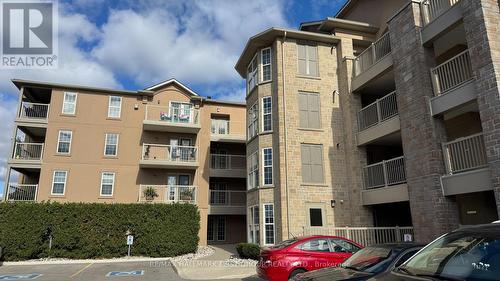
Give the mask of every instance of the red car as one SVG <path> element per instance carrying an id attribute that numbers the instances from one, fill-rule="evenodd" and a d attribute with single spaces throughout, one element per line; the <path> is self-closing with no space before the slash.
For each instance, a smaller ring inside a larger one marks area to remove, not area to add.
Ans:
<path id="1" fill-rule="evenodd" d="M 271 281 L 285 281 L 290 279 L 297 274 L 326 267 L 337 266 L 363 247 L 355 242 L 342 237 L 332 236 L 313 236 L 309 237 L 296 238 L 284 241 L 269 248 L 263 249 L 260 254 L 260 258 L 257 267 L 257 272 L 261 278 Z"/>

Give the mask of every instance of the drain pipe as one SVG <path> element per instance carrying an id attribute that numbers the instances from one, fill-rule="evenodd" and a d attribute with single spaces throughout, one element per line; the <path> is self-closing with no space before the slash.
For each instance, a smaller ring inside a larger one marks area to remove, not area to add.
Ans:
<path id="1" fill-rule="evenodd" d="M 287 239 L 291 238 L 290 237 L 290 223 L 289 204 L 289 200 L 288 177 L 288 170 L 287 147 L 287 122 L 286 95 L 285 71 L 284 54 L 284 45 L 286 38 L 287 32 L 285 29 L 283 37 L 283 41 L 281 43 L 281 49 L 282 55 L 281 53 L 282 65 L 282 75 L 283 101 L 284 123 L 283 121 L 284 129 L 284 138 L 285 148 L 284 146 L 285 151 L 284 155 L 285 161 L 285 181 L 286 203 L 286 211 L 287 215 L 286 219 L 287 223 Z"/>

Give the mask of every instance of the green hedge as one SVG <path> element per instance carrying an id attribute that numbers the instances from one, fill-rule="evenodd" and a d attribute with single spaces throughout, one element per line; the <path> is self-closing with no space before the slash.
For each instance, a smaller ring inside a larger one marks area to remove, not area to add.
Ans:
<path id="1" fill-rule="evenodd" d="M 0 259 L 11 261 L 51 257 L 81 259 L 88 258 L 100 258 L 121 257 L 127 254 L 126 238 L 125 234 L 128 229 L 135 235 L 131 255 L 138 256 L 163 257 L 179 255 L 197 251 L 200 216 L 196 206 L 189 204 L 115 204 L 53 203 L 0 203 L 0 245 L 3 249 L 3 255 Z M 52 239 L 52 246 L 49 251 L 50 236 Z"/>
<path id="2" fill-rule="evenodd" d="M 236 249 L 240 257 L 241 258 L 258 260 L 260 252 L 260 248 L 259 245 L 250 243 L 240 243 L 236 245 Z"/>

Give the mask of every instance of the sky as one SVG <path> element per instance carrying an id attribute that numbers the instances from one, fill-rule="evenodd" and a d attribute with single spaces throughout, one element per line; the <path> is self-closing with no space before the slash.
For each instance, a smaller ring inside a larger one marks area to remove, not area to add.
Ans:
<path id="1" fill-rule="evenodd" d="M 52 70 L 0 70 L 0 192 L 4 188 L 6 162 L 11 145 L 13 121 L 15 116 L 18 92 L 10 80 L 14 78 L 134 90 L 141 89 L 174 77 L 202 96 L 211 96 L 216 99 L 238 101 L 244 101 L 245 89 L 244 80 L 234 71 L 234 66 L 249 37 L 271 27 L 297 28 L 301 22 L 319 20 L 336 14 L 346 0 L 295 0 L 291 1 L 275 0 L 176 0 L 121 0 L 81 0 L 67 1 L 59 0 L 59 68 Z"/>

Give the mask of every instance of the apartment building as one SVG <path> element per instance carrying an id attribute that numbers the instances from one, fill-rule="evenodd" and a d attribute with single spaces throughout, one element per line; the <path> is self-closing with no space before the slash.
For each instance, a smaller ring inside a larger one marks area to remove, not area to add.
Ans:
<path id="1" fill-rule="evenodd" d="M 246 224 L 245 187 L 246 168 L 245 145 L 245 104 L 239 103 L 218 101 L 202 97 L 174 78 L 143 90 L 131 91 L 20 80 L 12 80 L 20 92 L 18 108 L 14 126 L 12 150 L 9 156 L 4 199 L 8 201 L 37 201 L 119 203 L 188 203 L 198 205 L 201 217 L 200 244 L 215 243 L 232 243 L 246 240 L 244 229 Z"/>
<path id="2" fill-rule="evenodd" d="M 416 240 L 428 241 L 460 225 L 487 223 L 497 219 L 500 209 L 500 36 L 499 2 L 494 0 L 426 0 L 420 1 L 398 0 L 352 0 L 347 2 L 335 17 L 301 24 L 298 30 L 279 28 L 271 28 L 250 38 L 235 67 L 247 83 L 247 233 L 249 241 L 266 245 L 301 234 L 330 233 L 331 229 L 348 226 L 412 227 Z"/>

